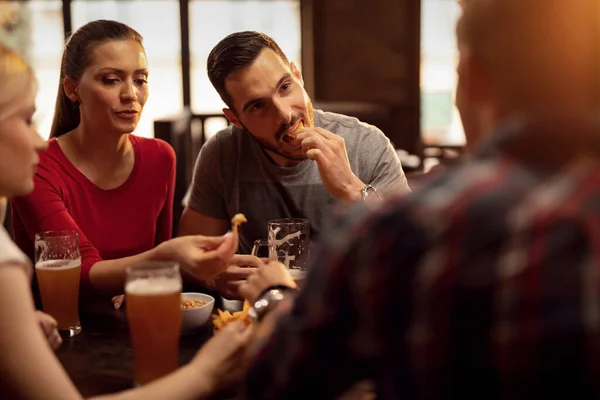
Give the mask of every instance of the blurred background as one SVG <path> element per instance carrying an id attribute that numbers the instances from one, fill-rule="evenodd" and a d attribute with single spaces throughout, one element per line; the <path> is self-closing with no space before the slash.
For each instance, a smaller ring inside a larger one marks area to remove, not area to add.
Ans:
<path id="1" fill-rule="evenodd" d="M 206 58 L 211 48 L 228 33 L 243 30 L 260 30 L 273 37 L 287 54 L 302 70 L 308 91 L 317 107 L 356 116 L 381 128 L 394 144 L 408 172 L 427 170 L 442 160 L 454 158 L 462 151 L 464 136 L 454 103 L 457 55 L 454 31 L 460 8 L 455 0 L 98 0 L 25 0 L 21 1 L 0 1 L 0 6 L 11 15 L 0 30 L 0 40 L 19 50 L 34 66 L 40 82 L 36 121 L 42 136 L 47 137 L 51 123 L 59 76 L 60 60 L 65 39 L 70 32 L 88 21 L 99 19 L 115 19 L 131 26 L 143 35 L 150 67 L 150 96 L 136 134 L 149 137 L 156 136 L 171 142 L 181 158 L 181 173 L 188 179 L 190 165 L 205 140 L 228 124 L 220 115 L 223 104 L 206 76 Z"/>

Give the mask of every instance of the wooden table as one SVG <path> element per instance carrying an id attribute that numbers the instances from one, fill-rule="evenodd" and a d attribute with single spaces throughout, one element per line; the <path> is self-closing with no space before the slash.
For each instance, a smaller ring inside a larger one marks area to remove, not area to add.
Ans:
<path id="1" fill-rule="evenodd" d="M 66 371 L 84 397 L 117 392 L 131 388 L 133 380 L 133 352 L 130 343 L 126 314 L 124 309 L 114 310 L 110 301 L 106 300 L 87 304 L 80 307 L 80 314 L 82 325 L 82 333 L 72 338 L 66 339 L 56 353 Z M 213 335 L 213 327 L 210 321 L 195 333 L 181 336 L 179 360 L 181 365 L 190 361 L 197 351 Z M 376 397 L 370 393 L 370 384 L 360 383 L 336 400 L 372 400 Z M 234 388 L 229 391 L 225 391 L 215 394 L 212 398 L 216 400 L 240 400 L 239 392 Z"/>
<path id="2" fill-rule="evenodd" d="M 87 397 L 95 395 L 118 392 L 132 387 L 133 377 L 133 353 L 130 342 L 125 309 L 113 310 L 110 300 L 104 300 L 80 306 L 80 314 L 82 325 L 82 332 L 73 338 L 65 339 L 62 346 L 57 350 L 56 354 L 69 375 L 83 395 Z M 182 336 L 180 342 L 180 365 L 187 363 L 196 353 L 199 348 L 212 336 L 212 323 L 208 322 L 198 332 Z"/>

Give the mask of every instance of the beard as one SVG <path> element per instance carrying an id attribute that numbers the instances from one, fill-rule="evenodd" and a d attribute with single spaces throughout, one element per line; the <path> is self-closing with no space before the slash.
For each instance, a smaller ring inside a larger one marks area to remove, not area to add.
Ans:
<path id="1" fill-rule="evenodd" d="M 282 124 L 275 134 L 273 140 L 268 139 L 256 136 L 244 125 L 242 124 L 245 131 L 250 134 L 263 149 L 274 153 L 289 160 L 299 162 L 307 159 L 306 155 L 302 151 L 292 152 L 286 149 L 287 144 L 283 142 L 282 137 L 302 118 L 305 127 L 314 127 L 314 110 L 312 102 L 308 99 L 307 106 L 307 110 L 306 115 L 294 115 L 289 123 Z"/>

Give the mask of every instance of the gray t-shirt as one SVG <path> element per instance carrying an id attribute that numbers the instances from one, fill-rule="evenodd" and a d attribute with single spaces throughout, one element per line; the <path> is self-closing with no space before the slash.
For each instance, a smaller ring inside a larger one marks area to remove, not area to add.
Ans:
<path id="1" fill-rule="evenodd" d="M 250 134 L 233 126 L 220 131 L 203 146 L 197 159 L 191 191 L 188 197 L 188 206 L 205 215 L 216 219 L 229 220 L 237 213 L 245 213 L 249 223 L 242 224 L 240 232 L 240 253 L 250 253 L 254 240 L 267 238 L 267 222 L 272 219 L 289 217 L 306 218 L 310 221 L 311 242 L 315 242 L 327 222 L 331 206 L 338 200 L 328 192 L 321 180 L 317 163 L 307 159 L 292 167 L 280 167 L 274 164 Z M 362 182 L 373 185 L 380 193 L 400 190 L 409 191 L 408 184 L 396 152 L 388 138 L 377 128 L 349 116 L 314 110 L 314 125 L 339 135 L 344 139 L 352 171 Z"/>

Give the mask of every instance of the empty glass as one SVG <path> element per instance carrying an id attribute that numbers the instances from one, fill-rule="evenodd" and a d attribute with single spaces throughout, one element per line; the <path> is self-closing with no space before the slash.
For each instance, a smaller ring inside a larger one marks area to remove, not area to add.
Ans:
<path id="1" fill-rule="evenodd" d="M 270 260 L 276 260 L 286 265 L 289 269 L 292 276 L 299 286 L 305 277 L 308 265 L 310 261 L 310 225 L 308 219 L 296 218 L 285 218 L 272 220 L 268 222 L 268 240 L 255 240 L 252 252 L 253 256 L 266 257 Z"/>

